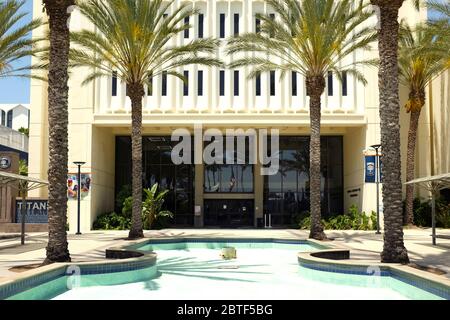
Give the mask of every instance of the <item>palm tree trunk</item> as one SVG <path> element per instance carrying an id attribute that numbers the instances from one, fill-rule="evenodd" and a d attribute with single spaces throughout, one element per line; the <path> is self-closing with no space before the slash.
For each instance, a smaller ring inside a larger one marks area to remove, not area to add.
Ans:
<path id="1" fill-rule="evenodd" d="M 324 232 L 323 226 L 321 222 L 321 144 L 320 137 L 321 107 L 321 94 L 323 93 L 325 86 L 325 80 L 323 76 L 311 76 L 306 79 L 307 94 L 310 98 L 310 119 L 311 127 L 310 150 L 310 201 L 311 221 L 310 238 L 318 240 L 324 240 L 327 238 Z"/>
<path id="2" fill-rule="evenodd" d="M 381 257 L 381 262 L 392 262 L 405 263 L 409 262 L 407 251 L 404 246 L 403 233 L 403 216 L 401 170 L 400 135 L 399 115 L 400 109 L 399 105 L 398 58 L 398 37 L 399 31 L 398 12 L 404 0 L 371 0 L 373 4 L 379 5 L 380 11 L 381 27 L 378 32 L 379 38 L 379 51 L 380 57 L 379 82 L 381 135 L 383 170 L 383 186 L 382 190 L 384 213 L 384 245 Z"/>
<path id="3" fill-rule="evenodd" d="M 414 172 L 415 168 L 415 154 L 418 123 L 420 116 L 421 111 L 421 107 L 417 110 L 411 110 L 410 121 L 408 136 L 407 157 L 406 180 L 407 182 L 413 180 L 415 176 Z M 413 203 L 414 199 L 414 185 L 406 185 L 405 217 L 405 224 L 410 225 L 414 225 Z"/>
<path id="4" fill-rule="evenodd" d="M 131 226 L 129 234 L 129 238 L 132 239 L 140 238 L 144 237 L 143 233 L 142 210 L 142 129 L 142 98 L 145 92 L 142 84 L 127 84 L 127 94 L 130 98 L 132 111 L 132 132 L 131 136 L 132 144 L 132 217 Z"/>
<path id="5" fill-rule="evenodd" d="M 69 37 L 69 30 L 67 22 L 70 16 L 67 10 L 72 1 L 44 1 L 47 14 L 49 18 L 50 40 L 50 46 L 48 80 L 48 111 L 49 133 L 49 160 L 48 179 L 49 183 L 48 192 L 48 222 L 49 236 L 44 263 L 67 262 L 71 260 L 68 247 L 66 228 L 67 218 L 67 205 L 68 141 L 68 57 L 70 44 Z"/>

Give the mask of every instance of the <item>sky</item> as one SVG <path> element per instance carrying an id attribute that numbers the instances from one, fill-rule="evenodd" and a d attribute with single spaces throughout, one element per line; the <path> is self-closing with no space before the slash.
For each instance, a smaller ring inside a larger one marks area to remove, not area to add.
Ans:
<path id="1" fill-rule="evenodd" d="M 4 78 L 0 80 L 0 104 L 6 104 L 10 103 L 25 104 L 29 103 L 30 97 L 30 80 L 25 78 Z M 21 9 L 29 14 L 21 20 L 21 23 L 26 23 L 32 20 L 32 8 L 33 0 L 28 0 L 26 0 L 25 5 Z M 17 65 L 20 66 L 29 65 L 31 62 L 31 58 L 24 58 L 17 62 Z M 431 13 L 430 18 L 436 16 Z M 40 0 L 34 0 L 35 1 L 42 1 Z"/>
<path id="2" fill-rule="evenodd" d="M 30 80 L 25 78 L 0 78 L 0 103 L 6 104 L 7 103 L 20 103 L 24 104 L 29 103 L 30 97 Z M 33 0 L 27 0 L 21 10 L 29 13 L 19 23 L 24 24 L 32 20 L 32 8 Z M 19 60 L 17 64 L 19 66 L 29 65 L 32 62 L 30 57 Z M 41 0 L 34 0 L 39 1 Z"/>

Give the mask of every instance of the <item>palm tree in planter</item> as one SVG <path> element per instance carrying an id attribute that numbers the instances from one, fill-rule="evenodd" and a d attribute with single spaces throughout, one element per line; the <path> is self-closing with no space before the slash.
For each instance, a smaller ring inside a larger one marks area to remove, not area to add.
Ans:
<path id="1" fill-rule="evenodd" d="M 307 94 L 310 98 L 310 114 L 311 130 L 310 153 L 310 186 L 311 194 L 310 201 L 311 223 L 310 238 L 322 240 L 326 238 L 321 221 L 320 129 L 321 115 L 321 97 L 325 88 L 325 78 L 329 71 L 333 72 L 340 78 L 343 71 L 361 81 L 365 83 L 364 77 L 356 67 L 357 62 L 349 65 L 340 66 L 343 59 L 357 50 L 366 48 L 375 39 L 371 28 L 367 28 L 367 20 L 372 14 L 367 5 L 360 2 L 356 4 L 351 0 L 267 0 L 267 4 L 272 7 L 279 19 L 275 19 L 270 15 L 257 15 L 261 22 L 260 32 L 245 34 L 228 40 L 228 54 L 243 52 L 249 53 L 249 57 L 238 59 L 231 63 L 230 68 L 246 66 L 252 66 L 251 78 L 268 71 L 280 70 L 283 77 L 287 72 L 296 72 L 301 74 L 305 77 Z M 259 56 L 253 58 L 252 52 L 256 52 Z"/>
<path id="2" fill-rule="evenodd" d="M 24 67 L 15 68 L 14 63 L 20 59 L 34 54 L 36 50 L 35 45 L 39 40 L 28 37 L 33 30 L 41 25 L 41 20 L 35 19 L 30 22 L 19 26 L 27 13 L 18 11 L 24 6 L 25 1 L 9 0 L 0 2 L 0 78 L 9 77 L 29 77 L 29 74 L 23 72 L 30 68 Z"/>
<path id="3" fill-rule="evenodd" d="M 449 61 L 448 44 L 435 34 L 435 27 L 430 27 L 418 25 L 414 31 L 408 26 L 404 26 L 400 32 L 399 60 L 400 82 L 404 85 L 409 88 L 409 98 L 405 106 L 407 112 L 410 113 L 410 122 L 408 136 L 406 177 L 406 181 L 410 181 L 414 179 L 415 154 L 418 123 L 422 108 L 425 104 L 425 90 L 427 85 L 450 66 Z M 414 224 L 413 206 L 414 194 L 414 185 L 406 185 L 406 224 L 410 225 Z"/>
<path id="4" fill-rule="evenodd" d="M 75 4 L 75 0 L 43 0 L 44 7 L 49 23 L 49 33 L 48 74 L 48 113 L 49 135 L 49 158 L 48 179 L 49 183 L 48 194 L 48 217 L 49 238 L 46 250 L 46 259 L 44 263 L 61 262 L 67 262 L 71 260 L 68 248 L 66 227 L 67 217 L 67 198 L 68 132 L 68 80 L 69 50 L 70 46 L 68 22 L 71 14 L 71 9 Z"/>
<path id="5" fill-rule="evenodd" d="M 142 100 L 145 93 L 144 89 L 146 85 L 151 87 L 151 78 L 163 74 L 171 75 L 184 80 L 184 76 L 177 69 L 193 64 L 199 64 L 207 66 L 218 66 L 222 64 L 217 59 L 208 57 L 219 46 L 219 41 L 214 39 L 197 39 L 180 46 L 171 46 L 169 41 L 192 26 L 184 23 L 186 19 L 195 13 L 186 3 L 174 9 L 172 13 L 166 13 L 175 1 L 152 0 L 112 0 L 108 1 L 96 0 L 88 0 L 79 3 L 80 12 L 94 25 L 97 31 L 83 30 L 72 34 L 72 42 L 78 46 L 71 51 L 74 67 L 81 66 L 90 67 L 92 72 L 84 82 L 86 83 L 100 77 L 110 77 L 113 73 L 126 84 L 126 93 L 131 101 L 132 130 L 131 134 L 132 144 L 132 222 L 129 234 L 130 239 L 143 237 L 142 216 L 142 143 L 141 129 L 142 125 Z"/>
<path id="6" fill-rule="evenodd" d="M 403 233 L 403 215 L 401 169 L 400 132 L 399 115 L 400 111 L 399 102 L 399 78 L 398 55 L 399 30 L 398 13 L 405 0 L 370 0 L 371 4 L 377 8 L 379 24 L 378 35 L 378 46 L 380 62 L 379 69 L 379 95 L 380 105 L 379 109 L 381 130 L 381 143 L 383 150 L 383 186 L 382 190 L 384 225 L 384 243 L 381 258 L 381 262 L 388 262 L 409 263 L 408 252 L 404 246 Z M 415 7 L 419 8 L 420 0 L 413 0 Z"/>

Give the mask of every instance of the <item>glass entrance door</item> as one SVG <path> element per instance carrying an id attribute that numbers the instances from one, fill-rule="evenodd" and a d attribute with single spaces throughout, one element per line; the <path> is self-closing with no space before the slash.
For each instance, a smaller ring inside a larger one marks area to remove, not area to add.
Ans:
<path id="1" fill-rule="evenodd" d="M 254 200 L 240 199 L 215 199 L 213 200 L 204 200 L 204 220 L 205 226 L 212 226 L 229 228 L 246 227 L 250 227 L 254 226 Z"/>

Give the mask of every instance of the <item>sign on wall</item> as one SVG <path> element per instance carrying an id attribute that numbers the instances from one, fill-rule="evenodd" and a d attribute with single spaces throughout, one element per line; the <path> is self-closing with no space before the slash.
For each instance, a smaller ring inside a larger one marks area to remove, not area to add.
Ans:
<path id="1" fill-rule="evenodd" d="M 26 201 L 26 209 L 25 222 L 28 223 L 40 224 L 44 224 L 48 223 L 48 213 L 47 206 L 48 200 L 43 200 L 31 199 Z M 22 222 L 22 199 L 16 199 L 16 215 L 15 220 L 17 224 Z"/>
<path id="2" fill-rule="evenodd" d="M 67 185 L 67 195 L 69 200 L 77 200 L 77 197 L 79 188 L 78 175 L 76 174 L 68 174 Z M 80 198 L 83 199 L 88 196 L 90 191 L 91 185 L 91 174 L 87 174 L 83 173 L 82 175 L 81 173 L 81 191 Z"/>

